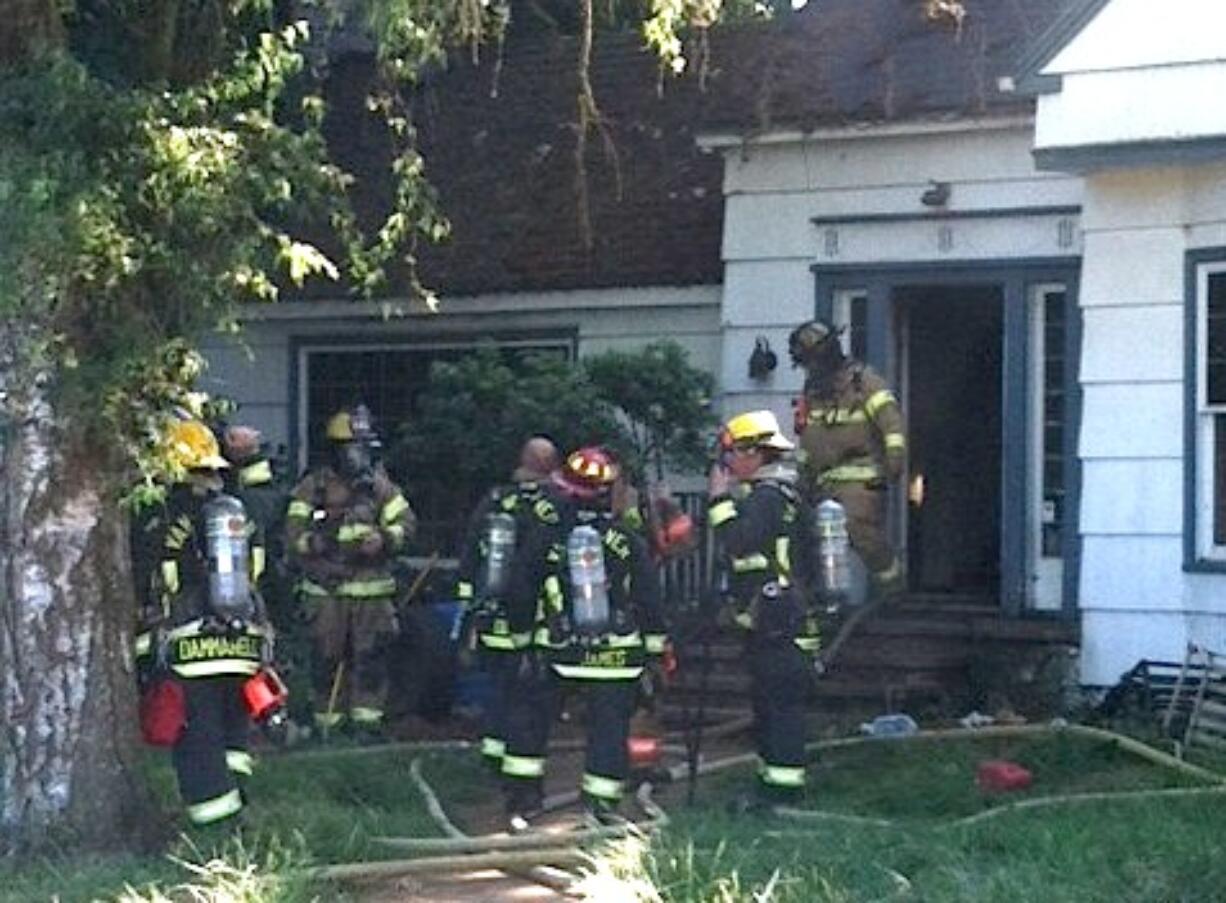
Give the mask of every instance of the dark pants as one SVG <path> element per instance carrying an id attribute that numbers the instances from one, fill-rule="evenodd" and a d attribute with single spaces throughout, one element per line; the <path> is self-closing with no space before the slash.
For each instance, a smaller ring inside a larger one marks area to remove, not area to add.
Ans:
<path id="1" fill-rule="evenodd" d="M 488 677 L 490 689 L 488 701 L 482 712 L 482 730 L 481 753 L 491 765 L 501 768 L 501 760 L 506 751 L 508 716 L 507 708 L 515 675 L 517 656 L 513 652 L 484 649 L 480 652 L 481 667 Z"/>
<path id="2" fill-rule="evenodd" d="M 560 680 L 541 655 L 515 655 L 516 664 L 507 685 L 508 693 L 505 754 L 502 769 L 509 812 L 523 812 L 535 808 L 541 799 L 548 737 L 556 712 L 559 686 L 576 690 L 586 703 L 586 754 L 582 790 L 589 805 L 612 806 L 620 799 L 629 767 L 627 747 L 630 721 L 636 696 L 637 680 Z"/>
<path id="3" fill-rule="evenodd" d="M 237 814 L 243 805 L 239 781 L 251 772 L 251 760 L 247 751 L 250 719 L 241 694 L 245 676 L 219 676 L 182 680 L 186 699 L 186 729 L 173 750 L 173 761 L 181 794 L 191 821 L 196 824 L 210 824 Z"/>
<path id="4" fill-rule="evenodd" d="M 786 801 L 802 794 L 805 782 L 806 705 L 813 685 L 814 674 L 811 655 L 800 650 L 793 641 L 783 638 L 768 639 L 753 634 L 748 643 L 752 681 L 752 698 L 756 747 L 761 760 L 759 775 L 759 791 L 771 801 Z"/>

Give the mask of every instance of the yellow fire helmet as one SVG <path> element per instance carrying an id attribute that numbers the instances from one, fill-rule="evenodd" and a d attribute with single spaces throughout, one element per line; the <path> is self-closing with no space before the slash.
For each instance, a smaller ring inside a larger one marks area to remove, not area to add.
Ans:
<path id="1" fill-rule="evenodd" d="M 762 409 L 740 414 L 728 420 L 725 426 L 726 433 L 735 444 L 771 448 L 784 451 L 795 449 L 794 444 L 784 436 L 774 413 L 770 410 Z"/>
<path id="2" fill-rule="evenodd" d="M 326 438 L 335 442 L 361 441 L 373 445 L 378 445 L 378 436 L 373 427 L 370 412 L 364 404 L 360 404 L 352 409 L 342 409 L 331 416 L 326 423 L 325 432 Z"/>
<path id="3" fill-rule="evenodd" d="M 165 440 L 166 452 L 169 459 L 184 470 L 209 469 L 226 469 L 231 465 L 222 455 L 215 435 L 205 424 L 196 420 L 178 420 L 169 427 Z"/>

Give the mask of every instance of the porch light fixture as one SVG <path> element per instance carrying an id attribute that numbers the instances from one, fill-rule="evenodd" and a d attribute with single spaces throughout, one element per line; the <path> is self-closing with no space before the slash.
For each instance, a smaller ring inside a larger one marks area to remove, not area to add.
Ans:
<path id="1" fill-rule="evenodd" d="M 750 378 L 757 381 L 763 381 L 769 378 L 770 374 L 776 369 L 778 362 L 777 354 L 771 349 L 768 338 L 760 334 L 756 339 L 754 348 L 750 355 L 748 362 L 748 369 Z"/>
<path id="2" fill-rule="evenodd" d="M 931 180 L 930 187 L 922 193 L 920 200 L 923 205 L 929 207 L 943 207 L 947 205 L 951 194 L 951 185 L 947 182 Z"/>

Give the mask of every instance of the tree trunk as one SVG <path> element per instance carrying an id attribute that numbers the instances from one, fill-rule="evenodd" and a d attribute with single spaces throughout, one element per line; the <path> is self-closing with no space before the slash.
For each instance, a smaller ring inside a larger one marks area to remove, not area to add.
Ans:
<path id="1" fill-rule="evenodd" d="M 44 388 L 35 388 L 23 399 L 7 396 L 0 451 L 0 786 L 0 847 L 33 848 L 52 835 L 59 841 L 91 846 L 131 845 L 148 832 L 149 795 L 136 772 L 136 699 L 131 638 L 133 615 L 125 516 L 110 494 L 116 476 L 106 463 L 110 456 L 89 444 L 68 418 L 53 409 Z"/>

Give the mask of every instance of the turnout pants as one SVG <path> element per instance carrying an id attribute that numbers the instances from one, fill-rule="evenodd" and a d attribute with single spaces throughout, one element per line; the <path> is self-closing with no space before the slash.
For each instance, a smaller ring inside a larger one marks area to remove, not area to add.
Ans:
<path id="1" fill-rule="evenodd" d="M 806 706 L 813 682 L 812 656 L 797 647 L 793 640 L 781 637 L 768 638 L 752 632 L 748 642 L 752 683 L 752 698 L 756 747 L 760 760 L 758 775 L 758 791 L 770 802 L 784 802 L 801 795 L 805 785 Z"/>
<path id="2" fill-rule="evenodd" d="M 181 795 L 191 822 L 198 825 L 215 823 L 236 815 L 242 807 L 241 781 L 251 774 L 253 762 L 248 750 L 250 719 L 242 697 L 242 687 L 247 678 L 246 674 L 181 679 L 186 699 L 186 729 L 173 750 L 172 758 Z"/>
<path id="3" fill-rule="evenodd" d="M 629 768 L 628 751 L 629 726 L 636 695 L 637 679 L 601 680 L 562 679 L 555 674 L 541 655 L 515 656 L 520 660 L 508 685 L 506 751 L 502 765 L 508 812 L 523 813 L 539 807 L 543 794 L 543 781 L 549 732 L 556 713 L 559 686 L 577 690 L 586 703 L 586 735 L 585 769 L 581 787 L 586 803 L 592 808 L 613 808 L 622 797 Z"/>
<path id="4" fill-rule="evenodd" d="M 852 546 L 860 556 L 871 575 L 878 591 L 886 595 L 896 594 L 903 589 L 903 573 L 901 564 L 888 538 L 886 505 L 887 493 L 884 488 L 872 489 L 861 483 L 837 483 L 823 488 L 823 495 L 831 497 L 843 505 L 846 513 L 848 534 Z"/>
<path id="5" fill-rule="evenodd" d="M 509 718 L 508 708 L 511 699 L 517 660 L 517 656 L 512 652 L 482 648 L 479 654 L 482 668 L 488 676 L 490 684 L 490 693 L 488 701 L 482 712 L 481 754 L 490 766 L 499 770 L 506 751 Z"/>
<path id="6" fill-rule="evenodd" d="M 376 726 L 383 720 L 388 679 L 387 649 L 396 632 L 394 606 L 390 599 L 349 599 L 328 596 L 315 598 L 316 609 L 312 623 L 313 655 L 312 678 L 316 724 L 325 727 L 335 727 L 347 718 L 355 725 Z"/>

